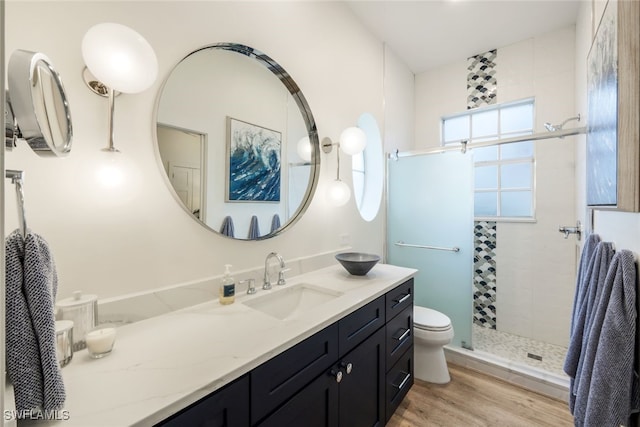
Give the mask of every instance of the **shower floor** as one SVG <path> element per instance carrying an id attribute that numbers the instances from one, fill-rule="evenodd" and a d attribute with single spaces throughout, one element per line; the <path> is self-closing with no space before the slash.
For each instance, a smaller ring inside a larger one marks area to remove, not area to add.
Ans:
<path id="1" fill-rule="evenodd" d="M 524 364 L 565 378 L 566 376 L 562 369 L 567 348 L 534 340 L 511 334 L 479 326 L 474 324 L 472 330 L 473 338 L 472 336 L 474 350 L 478 350 L 504 358 L 514 362 Z M 541 357 L 542 360 L 537 360 L 528 356 L 528 354 Z"/>

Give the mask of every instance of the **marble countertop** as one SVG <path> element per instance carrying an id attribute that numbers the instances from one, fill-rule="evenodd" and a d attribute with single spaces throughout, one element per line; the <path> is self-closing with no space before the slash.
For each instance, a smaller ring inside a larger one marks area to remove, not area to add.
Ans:
<path id="1" fill-rule="evenodd" d="M 259 290 L 255 295 L 238 295 L 234 304 L 223 306 L 216 300 L 119 327 L 113 352 L 103 359 L 91 359 L 85 350 L 75 353 L 72 362 L 62 369 L 67 395 L 66 408 L 60 415 L 61 420 L 36 422 L 38 426 L 99 426 L 152 425 L 168 417 L 246 373 L 259 365 L 390 290 L 416 274 L 416 270 L 378 263 L 366 276 L 351 276 L 341 266 L 336 265 L 290 278 L 283 287 L 276 286 L 270 291 Z M 342 293 L 335 298 L 290 319 L 281 320 L 251 308 L 242 302 L 270 293 L 277 293 L 302 283 L 313 285 Z"/>

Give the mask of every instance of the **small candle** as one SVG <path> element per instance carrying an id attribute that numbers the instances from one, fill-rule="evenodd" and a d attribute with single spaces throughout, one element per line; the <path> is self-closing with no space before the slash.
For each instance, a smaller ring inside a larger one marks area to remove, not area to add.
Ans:
<path id="1" fill-rule="evenodd" d="M 88 351 L 91 357 L 98 358 L 105 356 L 111 352 L 115 339 L 116 332 L 114 327 L 106 327 L 95 329 L 87 333 L 85 338 Z"/>

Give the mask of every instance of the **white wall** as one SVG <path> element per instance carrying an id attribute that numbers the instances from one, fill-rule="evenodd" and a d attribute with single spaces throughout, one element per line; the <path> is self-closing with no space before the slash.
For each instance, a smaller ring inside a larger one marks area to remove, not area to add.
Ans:
<path id="1" fill-rule="evenodd" d="M 6 55 L 19 48 L 46 53 L 61 74 L 68 94 L 74 123 L 74 148 L 66 159 L 40 159 L 24 145 L 7 154 L 6 168 L 24 169 L 28 225 L 50 242 L 57 265 L 60 281 L 59 298 L 67 297 L 76 289 L 98 294 L 102 299 L 222 274 L 224 263 L 234 264 L 234 271 L 261 267 L 268 252 L 279 251 L 286 259 L 309 257 L 342 248 L 346 239 L 355 250 L 383 253 L 383 214 L 370 222 L 362 221 L 353 201 L 341 209 L 327 206 L 323 188 L 335 175 L 335 155 L 322 155 L 321 177 L 316 196 L 306 214 L 294 227 L 279 237 L 257 242 L 233 241 L 206 231 L 176 203 L 164 180 L 162 167 L 157 164 L 152 130 L 154 110 L 159 87 L 174 65 L 190 51 L 214 42 L 238 42 L 257 48 L 278 61 L 298 83 L 312 108 L 320 135 L 336 139 L 343 128 L 354 125 L 361 112 L 371 112 L 383 126 L 383 46 L 355 21 L 351 12 L 342 4 L 331 2 L 219 2 L 214 1 L 74 2 L 17 0 L 6 2 Z M 125 188 L 108 189 L 99 186 L 94 172 L 109 159 L 99 150 L 107 144 L 106 101 L 85 89 L 81 76 L 83 64 L 79 45 L 86 30 L 94 24 L 111 21 L 122 23 L 140 32 L 155 48 L 160 66 L 158 82 L 144 93 L 117 97 L 115 117 L 115 141 L 122 151 L 121 162 L 131 170 Z M 8 187 L 6 215 L 7 231 L 17 227 L 13 189 Z M 342 162 L 342 178 L 350 183 L 349 162 Z"/>
<path id="2" fill-rule="evenodd" d="M 573 294 L 575 259 L 575 239 L 564 240 L 557 230 L 559 225 L 571 225 L 575 223 L 574 168 L 574 139 L 570 137 L 563 140 L 555 139 L 536 143 L 536 223 L 498 223 L 496 248 L 497 269 L 497 326 L 500 330 L 552 343 L 566 345 Z M 535 96 L 535 132 L 544 132 L 543 122 L 549 121 L 555 123 L 576 115 L 574 100 L 574 26 L 498 48 L 497 59 L 497 102 L 502 103 Z M 416 149 L 440 145 L 440 117 L 466 110 L 467 90 L 467 63 L 465 59 L 429 71 L 416 76 Z"/>
<path id="3" fill-rule="evenodd" d="M 411 150 L 414 145 L 414 134 L 413 129 L 415 121 L 415 75 L 396 55 L 391 49 L 385 46 L 384 71 L 384 101 L 385 108 L 383 143 L 386 153 Z"/>
<path id="4" fill-rule="evenodd" d="M 499 223 L 497 234 L 497 326 L 499 330 L 559 345 L 566 345 L 568 341 L 576 261 L 576 240 L 574 236 L 565 240 L 558 232 L 558 226 L 575 224 L 575 205 L 574 162 L 575 137 L 551 139 L 535 143 L 536 169 L 536 223 Z M 574 60 L 575 30 L 572 26 L 498 49 L 498 103 L 535 96 L 535 132 L 544 132 L 544 122 L 558 123 L 576 115 L 574 88 L 575 69 Z M 570 122 L 567 127 L 580 126 L 575 122 Z"/>

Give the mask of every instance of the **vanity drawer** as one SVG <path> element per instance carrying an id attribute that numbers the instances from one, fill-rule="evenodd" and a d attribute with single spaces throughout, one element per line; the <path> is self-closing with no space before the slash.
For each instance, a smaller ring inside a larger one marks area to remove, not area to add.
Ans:
<path id="1" fill-rule="evenodd" d="M 338 322 L 339 328 L 339 351 L 340 357 L 344 355 L 368 337 L 385 324 L 385 296 L 381 296 L 375 300 L 342 319 Z"/>
<path id="2" fill-rule="evenodd" d="M 401 357 L 398 361 L 386 375 L 386 422 L 390 419 L 396 409 L 414 383 L 414 349 L 412 345 Z"/>
<path id="3" fill-rule="evenodd" d="M 413 306 L 408 306 L 401 313 L 387 323 L 386 328 L 386 369 L 388 370 L 395 364 L 408 348 L 413 345 Z"/>
<path id="4" fill-rule="evenodd" d="M 387 322 L 409 306 L 413 306 L 414 296 L 414 278 L 410 279 L 386 294 L 386 320 Z"/>
<path id="5" fill-rule="evenodd" d="M 251 373 L 251 413 L 252 425 L 260 420 L 275 408 L 295 394 L 311 381 L 330 367 L 338 358 L 338 325 L 335 323 L 254 369 Z"/>

